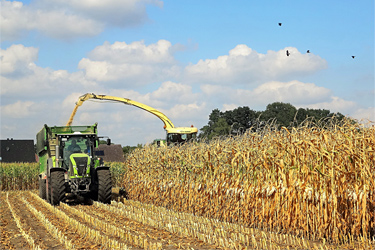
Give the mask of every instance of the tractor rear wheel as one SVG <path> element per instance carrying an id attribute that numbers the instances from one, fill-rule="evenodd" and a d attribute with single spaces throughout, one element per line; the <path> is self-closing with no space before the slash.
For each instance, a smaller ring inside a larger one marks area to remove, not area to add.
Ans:
<path id="1" fill-rule="evenodd" d="M 46 180 L 44 179 L 39 179 L 39 197 L 45 200 L 46 200 Z"/>
<path id="2" fill-rule="evenodd" d="M 49 191 L 49 196 L 51 205 L 59 205 L 65 196 L 65 181 L 64 172 L 62 171 L 55 171 L 50 174 Z"/>
<path id="3" fill-rule="evenodd" d="M 111 175 L 110 171 L 107 169 L 102 169 L 104 170 L 99 170 L 97 171 L 98 183 L 98 201 L 102 203 L 109 204 L 111 203 L 112 186 Z"/>

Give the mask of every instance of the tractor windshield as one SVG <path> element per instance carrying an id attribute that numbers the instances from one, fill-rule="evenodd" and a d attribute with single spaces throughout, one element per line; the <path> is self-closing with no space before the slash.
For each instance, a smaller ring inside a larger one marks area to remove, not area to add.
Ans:
<path id="1" fill-rule="evenodd" d="M 196 134 L 195 133 L 183 134 L 175 133 L 171 133 L 167 135 L 167 141 L 168 145 L 173 144 L 181 144 L 196 138 Z"/>
<path id="2" fill-rule="evenodd" d="M 66 140 L 64 149 L 69 153 L 85 153 L 91 155 L 92 149 L 91 151 L 90 142 L 90 138 L 88 138 L 82 136 L 78 136 L 74 137 L 71 137 Z"/>
<path id="3" fill-rule="evenodd" d="M 70 155 L 74 153 L 84 153 L 90 156 L 90 159 L 93 155 L 93 151 L 94 145 L 93 138 L 84 136 L 71 136 L 67 138 L 63 138 L 64 143 L 62 148 L 63 148 L 62 156 L 64 160 L 65 167 L 69 166 L 68 165 Z"/>

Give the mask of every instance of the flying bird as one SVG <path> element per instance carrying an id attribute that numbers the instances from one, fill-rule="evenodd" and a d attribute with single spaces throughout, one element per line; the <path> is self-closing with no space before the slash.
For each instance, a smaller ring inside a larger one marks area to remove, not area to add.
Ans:
<path id="1" fill-rule="evenodd" d="M 310 50 L 307 50 L 307 53 L 310 53 Z"/>
<path id="2" fill-rule="evenodd" d="M 286 55 L 289 56 L 290 54 L 288 50 L 286 50 Z"/>
<path id="3" fill-rule="evenodd" d="M 355 57 L 356 56 L 352 56 L 353 60 Z"/>
<path id="4" fill-rule="evenodd" d="M 278 23 L 279 26 L 283 25 L 281 24 L 283 23 Z"/>

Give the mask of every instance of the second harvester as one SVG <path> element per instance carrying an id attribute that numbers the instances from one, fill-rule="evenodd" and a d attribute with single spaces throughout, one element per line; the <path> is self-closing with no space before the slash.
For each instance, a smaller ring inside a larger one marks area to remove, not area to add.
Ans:
<path id="1" fill-rule="evenodd" d="M 125 104 L 134 106 L 142 109 L 155 115 L 164 122 L 164 128 L 167 133 L 167 145 L 174 144 L 180 144 L 196 138 L 198 129 L 192 126 L 190 127 L 175 127 L 169 118 L 161 112 L 149 106 L 127 98 L 117 97 L 105 95 L 98 95 L 91 93 L 87 93 L 87 94 L 80 96 L 66 126 L 71 126 L 74 117 L 78 107 L 82 105 L 84 101 L 91 99 L 104 100 L 120 102 Z"/>

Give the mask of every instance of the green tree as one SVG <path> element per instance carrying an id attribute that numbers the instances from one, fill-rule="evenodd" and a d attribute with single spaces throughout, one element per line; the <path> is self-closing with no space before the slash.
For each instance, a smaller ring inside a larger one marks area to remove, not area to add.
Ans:
<path id="1" fill-rule="evenodd" d="M 252 110 L 249 107 L 245 106 L 243 107 L 239 107 L 233 110 L 227 111 L 224 112 L 223 115 L 226 121 L 231 128 L 229 132 L 233 135 L 239 134 L 244 132 L 255 124 L 258 114 L 256 111 Z"/>
<path id="2" fill-rule="evenodd" d="M 341 121 L 345 116 L 338 112 L 337 113 L 333 113 L 328 110 L 324 109 L 312 109 L 306 108 L 308 109 L 299 108 L 296 115 L 296 119 L 298 123 L 299 124 L 300 124 L 307 119 L 309 119 L 313 122 L 316 123 L 324 119 L 328 119 L 333 118 L 335 122 Z M 331 121 L 333 120 L 328 120 Z"/>
<path id="3" fill-rule="evenodd" d="M 211 132 L 207 139 L 211 139 L 215 137 L 225 136 L 229 134 L 231 128 L 230 127 L 226 121 L 225 118 L 221 117 L 213 124 L 212 134 Z"/>
<path id="4" fill-rule="evenodd" d="M 259 118 L 263 121 L 267 121 L 272 119 L 276 119 L 276 124 L 280 125 L 281 126 L 289 127 L 294 120 L 297 110 L 294 106 L 288 103 L 276 102 L 273 103 L 268 105 L 267 105 L 266 109 L 263 113 L 262 111 L 261 118 Z"/>
<path id="5" fill-rule="evenodd" d="M 207 125 L 200 129 L 199 138 L 206 138 L 211 139 L 217 136 L 223 136 L 231 134 L 234 135 L 240 134 L 252 127 L 254 131 L 259 127 L 261 127 L 270 120 L 275 120 L 275 122 L 278 126 L 293 127 L 297 126 L 308 118 L 315 123 L 323 119 L 326 122 L 340 122 L 344 117 L 341 113 L 332 113 L 328 110 L 322 109 L 309 109 L 299 108 L 298 110 L 292 105 L 288 103 L 275 102 L 267 106 L 265 111 L 255 111 L 246 106 L 237 108 L 233 110 L 222 112 L 218 109 L 214 109 L 209 116 L 209 120 Z M 334 117 L 336 118 L 334 120 L 326 119 Z"/>
<path id="6" fill-rule="evenodd" d="M 213 111 L 212 109 L 210 116 L 209 114 L 209 118 L 208 125 L 206 125 L 202 128 L 200 130 L 199 138 L 212 138 L 212 136 L 210 136 L 214 131 L 215 123 L 217 123 L 220 117 L 221 118 L 223 114 L 219 109 L 214 109 Z"/>
<path id="7" fill-rule="evenodd" d="M 142 148 L 144 146 L 141 144 L 137 144 L 137 146 L 126 146 L 122 147 L 122 148 L 124 155 L 131 153 L 132 151 L 138 148 Z"/>
<path id="8" fill-rule="evenodd" d="M 233 110 L 222 112 L 218 109 L 214 109 L 209 116 L 209 120 L 207 125 L 200 129 L 199 137 L 202 138 L 204 137 L 210 139 L 216 136 L 223 136 L 231 134 L 236 135 L 244 132 L 252 126 L 253 126 L 260 112 L 253 111 L 249 107 L 243 106 L 245 107 L 239 107 Z"/>
<path id="9" fill-rule="evenodd" d="M 297 111 L 296 117 L 298 125 L 299 124 L 300 124 L 304 121 L 309 117 L 309 112 L 305 109 L 303 108 L 299 108 Z"/>

